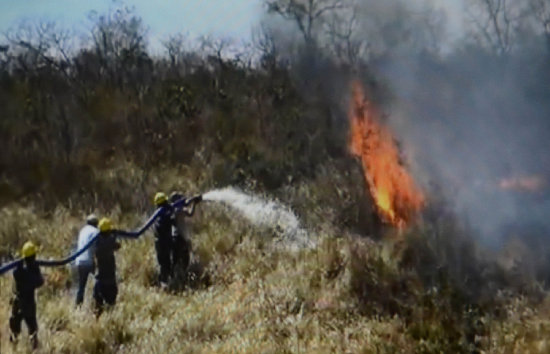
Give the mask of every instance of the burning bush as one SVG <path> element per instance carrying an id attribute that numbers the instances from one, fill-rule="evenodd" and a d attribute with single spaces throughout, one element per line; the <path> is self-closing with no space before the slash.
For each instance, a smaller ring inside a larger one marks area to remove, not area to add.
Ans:
<path id="1" fill-rule="evenodd" d="M 349 114 L 350 118 L 350 151 L 361 160 L 367 185 L 382 218 L 393 225 L 400 228 L 410 225 L 424 204 L 425 198 L 412 177 L 405 168 L 400 157 L 400 153 L 393 136 L 388 128 L 381 124 L 380 115 L 373 102 L 368 100 L 360 83 L 356 80 L 353 84 L 352 95 Z"/>

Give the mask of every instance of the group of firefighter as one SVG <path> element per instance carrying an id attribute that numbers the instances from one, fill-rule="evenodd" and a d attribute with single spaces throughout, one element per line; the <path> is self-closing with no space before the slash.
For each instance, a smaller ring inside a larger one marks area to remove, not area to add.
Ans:
<path id="1" fill-rule="evenodd" d="M 76 306 L 80 306 L 83 302 L 86 285 L 89 276 L 95 274 L 95 282 L 93 290 L 94 310 L 97 317 L 102 313 L 106 305 L 113 306 L 116 302 L 118 291 L 116 276 L 115 251 L 120 248 L 118 237 L 131 233 L 115 229 L 111 220 L 105 217 L 100 219 L 92 213 L 86 219 L 86 224 L 80 231 L 78 237 L 78 250 L 87 249 L 76 257 L 75 262 L 78 278 L 78 286 L 76 294 Z M 163 288 L 167 288 L 169 282 L 174 276 L 177 269 L 184 270 L 189 266 L 191 247 L 185 231 L 185 217 L 193 215 L 196 204 L 202 200 L 201 196 L 186 199 L 179 193 L 173 192 L 169 199 L 165 193 L 159 192 L 154 196 L 154 203 L 157 208 L 162 208 L 162 213 L 158 214 L 153 224 L 155 240 L 155 247 L 159 269 L 158 284 Z M 12 311 L 9 323 L 11 332 L 10 341 L 15 343 L 20 332 L 22 321 L 26 323 L 33 348 L 38 347 L 35 290 L 43 285 L 44 281 L 36 257 L 38 249 L 34 243 L 27 241 L 23 246 L 20 253 L 22 260 L 15 268 L 13 272 L 14 282 L 14 296 L 11 301 Z M 180 208 L 173 207 L 178 200 Z"/>

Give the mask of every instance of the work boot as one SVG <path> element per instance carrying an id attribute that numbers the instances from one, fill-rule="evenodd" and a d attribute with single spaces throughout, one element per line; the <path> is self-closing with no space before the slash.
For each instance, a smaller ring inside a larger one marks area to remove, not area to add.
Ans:
<path id="1" fill-rule="evenodd" d="M 35 350 L 38 348 L 39 344 L 38 338 L 36 333 L 32 335 L 31 334 L 30 338 L 32 349 Z"/>
<path id="2" fill-rule="evenodd" d="M 16 346 L 18 341 L 18 337 L 15 334 L 11 333 L 10 332 L 9 340 L 12 345 L 12 347 L 15 347 Z"/>

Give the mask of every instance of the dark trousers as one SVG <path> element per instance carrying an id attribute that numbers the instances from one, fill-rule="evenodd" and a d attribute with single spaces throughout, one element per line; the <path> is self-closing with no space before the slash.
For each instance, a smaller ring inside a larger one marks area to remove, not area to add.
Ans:
<path id="1" fill-rule="evenodd" d="M 190 259 L 190 246 L 188 240 L 183 237 L 184 236 L 176 235 L 173 240 L 174 244 L 172 248 L 172 257 L 174 269 L 175 268 L 186 270 L 189 265 Z"/>
<path id="2" fill-rule="evenodd" d="M 97 280 L 94 286 L 94 290 L 93 294 L 95 302 L 95 309 L 96 315 L 100 315 L 103 312 L 105 305 L 113 306 L 116 302 L 116 298 L 118 293 L 118 288 L 115 280 L 111 281 Z"/>
<path id="3" fill-rule="evenodd" d="M 37 334 L 38 326 L 36 316 L 36 304 L 34 300 L 35 299 L 24 301 L 18 298 L 12 299 L 12 312 L 11 316 L 9 320 L 10 329 L 12 333 L 10 338 L 13 342 L 21 332 L 21 322 L 24 320 L 27 326 L 28 330 L 33 346 L 36 347 L 37 343 Z"/>
<path id="4" fill-rule="evenodd" d="M 171 253 L 172 245 L 169 243 L 161 243 L 157 242 L 155 245 L 157 256 L 157 260 L 160 267 L 159 282 L 163 283 L 167 283 L 172 274 L 173 269 L 172 266 Z"/>
<path id="5" fill-rule="evenodd" d="M 76 297 L 76 305 L 82 304 L 84 298 L 85 290 L 88 278 L 90 274 L 93 274 L 94 270 L 93 264 L 81 264 L 77 266 L 78 274 L 78 287 Z"/>

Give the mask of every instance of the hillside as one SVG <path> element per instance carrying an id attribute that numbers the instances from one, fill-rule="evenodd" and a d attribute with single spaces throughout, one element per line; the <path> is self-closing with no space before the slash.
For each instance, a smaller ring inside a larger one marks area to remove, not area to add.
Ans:
<path id="1" fill-rule="evenodd" d="M 491 293 L 491 297 L 476 302 L 442 273 L 427 286 L 425 268 L 410 262 L 411 250 L 421 251 L 423 266 L 428 266 L 431 245 L 422 242 L 427 230 L 419 229 L 386 241 L 376 242 L 334 229 L 329 219 L 319 223 L 319 215 L 330 215 L 338 212 L 330 203 L 302 215 L 302 219 L 313 221 L 308 226 L 320 243 L 314 249 L 291 250 L 275 242 L 273 230 L 254 228 L 243 218 L 228 208 L 204 202 L 191 222 L 194 256 L 197 263 L 193 268 L 199 276 L 182 289 L 163 291 L 154 285 L 157 270 L 151 233 L 137 241 L 125 241 L 117 256 L 120 291 L 117 306 L 96 320 L 91 310 L 91 285 L 89 285 L 84 307 L 74 309 L 74 284 L 69 267 L 44 269 L 47 284 L 37 292 L 41 347 L 39 353 L 187 352 L 450 352 L 544 352 L 548 350 L 547 338 L 550 328 L 546 300 L 535 306 L 527 297 L 510 292 Z M 30 207 L 12 205 L 3 209 L 1 234 L 4 240 L 9 235 L 37 240 L 43 247 L 41 258 L 58 257 L 69 251 L 83 217 L 80 212 L 61 205 L 48 214 L 37 213 Z M 11 352 L 12 348 L 7 341 L 11 276 L 2 276 L 0 280 L 2 301 L 0 305 L 2 352 Z M 313 191 L 327 191 L 322 179 L 283 191 L 287 198 L 299 200 Z M 191 175 L 178 169 L 162 175 L 176 187 L 199 191 Z M 139 225 L 146 215 L 124 212 L 116 207 L 104 213 L 112 216 L 120 226 Z M 16 352 L 28 352 L 29 344 L 23 338 L 16 348 Z"/>
<path id="2" fill-rule="evenodd" d="M 179 191 L 189 196 L 232 188 L 291 216 L 291 228 L 312 242 L 294 243 L 278 218 L 256 223 L 220 198 L 202 202 L 190 223 L 194 262 L 189 272 L 162 290 L 155 284 L 158 272 L 151 230 L 138 240 L 125 240 L 116 255 L 120 293 L 116 306 L 96 320 L 92 312 L 90 280 L 83 308 L 74 308 L 75 274 L 71 266 L 43 269 L 47 283 L 37 292 L 40 350 L 44 353 L 310 352 L 374 353 L 549 353 L 550 319 L 550 249 L 548 245 L 550 202 L 549 107 L 550 49 L 546 7 L 538 8 L 525 0 L 491 13 L 493 1 L 475 0 L 472 15 L 495 15 L 493 23 L 467 29 L 456 43 L 442 39 L 444 22 L 435 8 L 419 8 L 417 2 L 398 1 L 310 0 L 265 0 L 265 22 L 254 33 L 253 43 L 244 44 L 224 38 L 189 38 L 177 33 L 163 40 L 160 55 L 149 51 L 147 26 L 133 9 L 116 2 L 108 13 L 91 13 L 88 33 L 74 33 L 54 23 L 22 23 L 0 41 L 0 263 L 11 262 L 26 239 L 40 245 L 40 258 L 60 258 L 75 250 L 77 233 L 89 212 L 113 218 L 116 228 L 135 229 L 155 210 L 151 200 L 157 191 Z M 8 341 L 12 275 L 0 275 L 0 353 L 31 351 L 25 336 L 14 348 Z M 263 205 L 246 202 L 245 209 L 257 218 L 263 218 Z M 498 31 L 506 19 L 507 38 Z M 517 9 L 523 16 L 506 16 Z"/>

